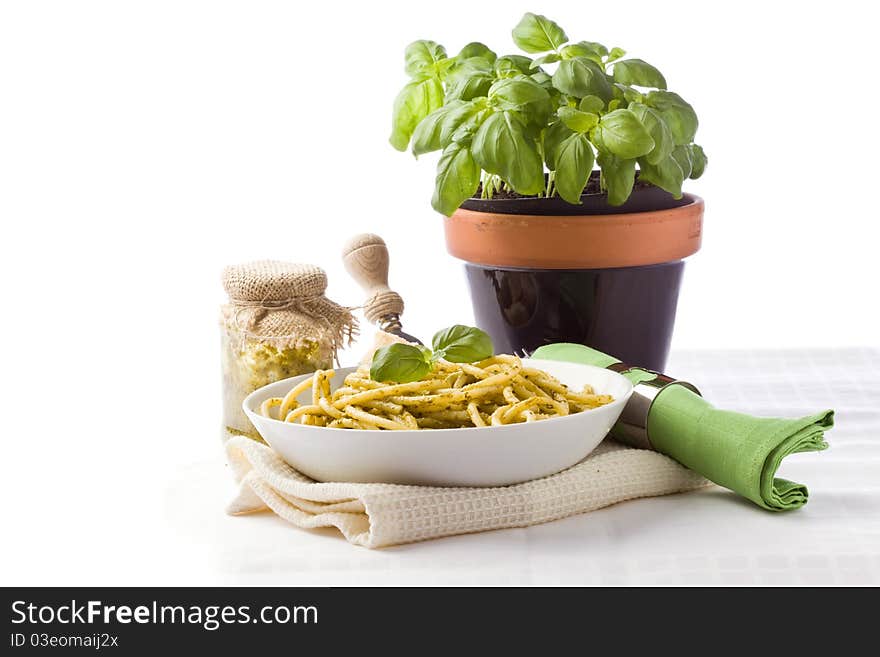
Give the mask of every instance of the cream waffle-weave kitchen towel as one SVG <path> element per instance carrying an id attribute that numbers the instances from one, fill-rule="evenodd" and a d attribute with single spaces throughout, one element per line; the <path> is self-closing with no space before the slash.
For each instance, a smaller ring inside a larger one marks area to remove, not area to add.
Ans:
<path id="1" fill-rule="evenodd" d="M 239 494 L 228 507 L 229 514 L 238 515 L 269 509 L 298 527 L 309 528 L 336 526 L 352 544 L 375 548 L 459 534 L 533 525 L 595 510 L 621 501 L 693 490 L 708 484 L 706 480 L 667 457 L 655 452 L 630 448 L 606 440 L 588 457 L 573 467 L 545 478 L 506 487 L 482 488 L 452 488 L 381 484 L 315 482 L 288 465 L 269 447 L 245 437 L 234 437 L 226 443 L 227 456 L 240 487 Z"/>

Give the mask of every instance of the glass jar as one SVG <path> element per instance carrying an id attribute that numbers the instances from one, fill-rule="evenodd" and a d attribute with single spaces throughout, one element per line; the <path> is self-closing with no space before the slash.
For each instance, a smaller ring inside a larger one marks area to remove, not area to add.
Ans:
<path id="1" fill-rule="evenodd" d="M 306 341 L 300 346 L 279 347 L 253 336 L 234 331 L 223 331 L 221 338 L 221 358 L 223 382 L 223 418 L 225 431 L 231 435 L 246 435 L 259 439 L 259 435 L 244 413 L 242 403 L 245 397 L 258 388 L 280 380 L 332 367 L 334 355 L 332 351 L 316 341 Z"/>
<path id="2" fill-rule="evenodd" d="M 243 435 L 260 440 L 259 434 L 243 412 L 242 403 L 245 397 L 259 388 L 279 380 L 332 367 L 338 349 L 355 334 L 356 324 L 350 310 L 326 298 L 326 274 L 316 266 L 270 261 L 262 261 L 226 268 L 222 277 L 230 302 L 221 308 L 221 357 L 223 397 L 223 440 L 233 435 Z"/>

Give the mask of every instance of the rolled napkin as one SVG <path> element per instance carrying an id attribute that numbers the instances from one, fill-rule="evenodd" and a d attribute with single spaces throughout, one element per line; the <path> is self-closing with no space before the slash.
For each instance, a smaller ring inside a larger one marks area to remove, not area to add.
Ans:
<path id="1" fill-rule="evenodd" d="M 641 404 L 644 408 L 636 410 L 647 414 L 644 431 L 647 442 L 644 446 L 665 454 L 717 484 L 730 489 L 768 510 L 781 511 L 799 508 L 808 501 L 807 487 L 775 476 L 783 458 L 793 453 L 824 450 L 828 446 L 824 439 L 824 432 L 833 426 L 833 410 L 828 410 L 798 419 L 763 418 L 716 409 L 689 385 L 643 369 L 622 365 L 616 358 L 582 345 L 561 343 L 541 347 L 532 354 L 533 358 L 583 363 L 618 370 L 635 384 L 654 381 L 661 377 L 669 384 L 654 389 L 652 400 L 634 395 L 617 425 L 611 431 L 612 437 L 631 443 L 632 429 L 624 425 L 623 419 L 632 404 Z"/>
<path id="2" fill-rule="evenodd" d="M 226 510 L 232 515 L 270 510 L 301 528 L 337 527 L 351 544 L 376 548 L 460 534 L 534 525 L 591 511 L 630 499 L 689 491 L 709 484 L 705 479 L 659 453 L 627 447 L 607 440 L 577 465 L 551 476 L 512 486 L 489 488 L 450 488 L 368 483 L 319 483 L 300 473 L 285 462 L 269 447 L 244 437 L 234 437 L 226 443 L 228 460 L 240 485 L 239 494 Z"/>

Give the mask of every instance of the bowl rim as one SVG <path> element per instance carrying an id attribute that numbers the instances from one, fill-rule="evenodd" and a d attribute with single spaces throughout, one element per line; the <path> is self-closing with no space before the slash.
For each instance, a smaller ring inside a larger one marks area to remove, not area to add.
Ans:
<path id="1" fill-rule="evenodd" d="M 361 429 L 352 429 L 306 425 L 295 423 L 288 423 L 278 419 L 264 416 L 250 408 L 253 398 L 258 397 L 266 388 L 314 374 L 308 373 L 284 379 L 262 386 L 246 396 L 242 403 L 242 408 L 259 433 L 259 427 L 253 418 L 258 418 L 261 422 L 266 421 L 295 427 L 299 430 L 313 430 L 346 435 L 368 434 L 372 437 L 383 434 L 388 434 L 396 437 L 432 435 L 441 432 L 471 432 L 482 430 L 525 427 L 527 423 L 519 423 L 496 426 L 443 428 L 439 429 L 406 429 L 391 431 L 380 431 Z M 626 392 L 605 405 L 570 415 L 554 417 L 539 421 L 542 427 L 550 423 L 557 424 L 564 421 L 576 421 L 602 409 L 610 410 L 626 404 L 633 392 L 634 387 L 631 381 L 621 374 L 612 370 L 592 365 L 567 361 L 552 361 L 544 359 L 527 358 L 523 361 L 546 363 L 559 363 L 608 373 L 612 378 L 625 382 Z M 356 370 L 358 365 L 336 368 L 337 373 L 341 370 Z"/>

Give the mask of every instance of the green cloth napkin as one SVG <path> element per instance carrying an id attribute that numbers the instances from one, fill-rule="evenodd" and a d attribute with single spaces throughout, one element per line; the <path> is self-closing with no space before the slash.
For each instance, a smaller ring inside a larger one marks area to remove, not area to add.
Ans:
<path id="1" fill-rule="evenodd" d="M 823 432 L 833 426 L 833 411 L 829 410 L 798 419 L 763 418 L 717 409 L 700 396 L 682 386 L 673 385 L 666 388 L 655 398 L 648 417 L 648 428 L 652 444 L 656 450 L 667 455 L 719 485 L 730 489 L 768 510 L 783 511 L 801 507 L 807 502 L 808 492 L 806 486 L 775 476 L 783 458 L 792 453 L 827 449 Z M 532 354 L 533 358 L 583 363 L 605 368 L 621 361 L 584 345 L 560 343 L 541 347 Z M 635 383 L 653 378 L 654 374 L 634 367 L 622 374 Z"/>

